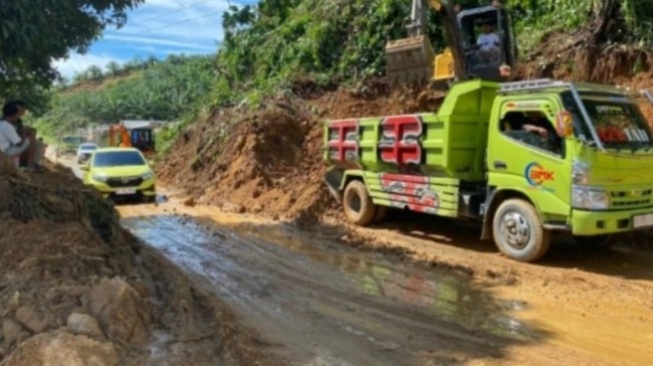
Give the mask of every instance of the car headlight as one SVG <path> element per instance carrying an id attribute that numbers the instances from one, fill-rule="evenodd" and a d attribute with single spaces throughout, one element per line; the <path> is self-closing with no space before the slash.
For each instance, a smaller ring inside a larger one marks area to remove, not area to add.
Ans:
<path id="1" fill-rule="evenodd" d="M 572 208 L 592 210 L 604 210 L 609 208 L 610 204 L 608 195 L 605 191 L 589 187 L 573 187 L 572 192 Z"/>
<path id="2" fill-rule="evenodd" d="M 152 178 L 153 178 L 154 175 L 152 171 L 151 170 L 145 173 L 141 176 L 143 180 L 148 180 Z"/>
<path id="3" fill-rule="evenodd" d="M 108 178 L 106 174 L 93 174 L 93 176 L 92 176 L 94 180 L 102 182 L 106 182 Z"/>

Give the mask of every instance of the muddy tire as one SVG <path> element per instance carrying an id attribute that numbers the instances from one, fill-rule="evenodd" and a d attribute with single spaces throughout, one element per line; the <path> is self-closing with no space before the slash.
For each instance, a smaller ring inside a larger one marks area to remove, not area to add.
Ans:
<path id="1" fill-rule="evenodd" d="M 376 216 L 377 209 L 367 191 L 366 187 L 363 182 L 355 180 L 349 183 L 345 189 L 343 200 L 344 213 L 348 220 L 353 223 L 360 226 L 366 226 L 372 223 Z"/>
<path id="2" fill-rule="evenodd" d="M 375 217 L 373 222 L 376 224 L 382 223 L 386 218 L 388 210 L 388 207 L 386 206 L 377 205 Z"/>
<path id="3" fill-rule="evenodd" d="M 577 244 L 597 249 L 605 249 L 609 248 L 614 244 L 615 240 L 613 235 L 599 235 L 595 236 L 575 236 L 574 239 Z"/>
<path id="4" fill-rule="evenodd" d="M 551 232 L 543 228 L 541 220 L 535 208 L 529 203 L 520 199 L 511 199 L 502 203 L 497 210 L 493 219 L 493 232 L 494 240 L 498 248 L 503 254 L 512 259 L 522 262 L 534 262 L 544 256 L 550 247 L 551 237 Z"/>

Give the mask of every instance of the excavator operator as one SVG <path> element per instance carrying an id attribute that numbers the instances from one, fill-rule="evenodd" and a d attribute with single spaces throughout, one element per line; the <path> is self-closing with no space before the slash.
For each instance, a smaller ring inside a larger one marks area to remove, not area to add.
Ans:
<path id="1" fill-rule="evenodd" d="M 477 52 L 478 57 L 482 62 L 487 63 L 492 62 L 496 60 L 500 57 L 499 51 L 500 44 L 500 40 L 498 36 L 494 31 L 494 24 L 488 20 L 482 23 L 482 27 L 483 33 L 478 36 L 477 43 L 477 47 L 479 48 Z"/>

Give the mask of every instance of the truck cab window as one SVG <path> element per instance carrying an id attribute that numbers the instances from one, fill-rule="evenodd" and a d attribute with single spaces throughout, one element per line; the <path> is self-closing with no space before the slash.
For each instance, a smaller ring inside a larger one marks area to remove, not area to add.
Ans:
<path id="1" fill-rule="evenodd" d="M 554 126 L 553 122 L 548 119 L 545 114 L 539 111 L 511 111 L 506 114 L 501 121 L 500 128 L 503 134 L 510 138 L 539 149 L 547 151 L 558 155 L 562 155 L 562 141 L 558 136 Z"/>

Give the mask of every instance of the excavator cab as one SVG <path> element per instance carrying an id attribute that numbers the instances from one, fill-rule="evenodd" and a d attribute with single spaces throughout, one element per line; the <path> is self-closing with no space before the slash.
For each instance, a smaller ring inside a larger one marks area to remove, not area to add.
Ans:
<path id="1" fill-rule="evenodd" d="M 407 28 L 408 38 L 391 41 L 386 45 L 386 75 L 392 84 L 430 81 L 446 88 L 452 81 L 478 78 L 495 81 L 505 80 L 507 73 L 505 66 L 514 69 L 517 63 L 517 45 L 509 12 L 496 0 L 490 5 L 461 11 L 458 7 L 454 7 L 450 0 L 413 0 L 410 23 Z M 445 34 L 449 47 L 437 56 L 429 39 L 425 32 L 425 11 L 423 7 L 427 4 L 441 16 Z M 498 41 L 498 45 L 491 47 L 477 45 L 479 37 L 488 26 Z"/>
<path id="2" fill-rule="evenodd" d="M 495 81 L 504 81 L 504 77 L 500 73 L 501 66 L 506 65 L 514 69 L 517 63 L 517 45 L 509 12 L 504 7 L 487 6 L 461 11 L 457 15 L 457 22 L 461 33 L 462 47 L 464 54 L 467 73 L 467 78 L 477 78 Z M 499 44 L 487 41 L 497 39 Z"/>

